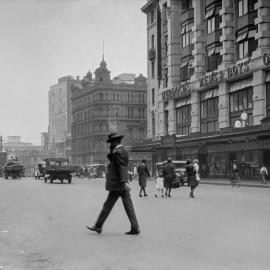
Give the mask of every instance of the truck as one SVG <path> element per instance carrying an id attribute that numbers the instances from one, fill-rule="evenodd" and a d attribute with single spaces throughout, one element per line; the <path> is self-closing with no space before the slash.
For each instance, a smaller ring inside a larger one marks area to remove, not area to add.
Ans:
<path id="1" fill-rule="evenodd" d="M 3 168 L 5 164 L 7 161 L 7 152 L 0 152 L 0 177 L 4 176 L 3 175 Z"/>
<path id="2" fill-rule="evenodd" d="M 24 168 L 22 164 L 16 159 L 9 159 L 5 164 L 3 168 L 3 170 L 4 178 L 7 179 L 10 177 L 13 179 L 20 179 L 24 172 Z"/>

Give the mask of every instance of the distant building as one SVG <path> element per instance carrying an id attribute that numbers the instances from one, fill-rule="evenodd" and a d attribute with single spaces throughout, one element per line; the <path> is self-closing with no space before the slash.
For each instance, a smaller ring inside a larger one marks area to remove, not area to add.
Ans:
<path id="1" fill-rule="evenodd" d="M 71 89 L 72 85 L 76 86 L 80 85 L 80 79 L 78 75 L 76 79 L 69 75 L 58 79 L 58 83 L 50 87 L 49 96 L 49 118 L 48 141 L 48 146 L 50 150 L 56 149 L 60 143 L 61 147 L 64 142 L 64 145 L 68 139 L 69 141 L 68 135 L 71 131 Z"/>
<path id="2" fill-rule="evenodd" d="M 134 84 L 134 82 L 136 75 L 134 74 L 126 73 L 122 73 L 122 74 L 115 76 L 112 81 L 114 85 L 115 84 Z"/>
<path id="3" fill-rule="evenodd" d="M 49 146 L 48 133 L 49 132 L 42 132 L 41 135 L 41 146 L 43 150 L 48 150 Z"/>
<path id="4" fill-rule="evenodd" d="M 142 141 L 145 137 L 147 124 L 146 119 L 146 91 L 147 87 L 146 78 L 141 75 L 135 78 L 135 76 L 123 76 L 119 75 L 117 79 L 111 80 L 110 76 L 110 72 L 107 68 L 104 58 L 95 72 L 95 79 L 92 79 L 92 75 L 89 71 L 82 81 L 82 87 L 75 87 L 72 91 L 72 108 L 73 106 L 72 116 L 73 120 L 72 125 L 72 160 L 74 164 L 83 165 L 93 163 L 107 163 L 106 156 L 108 152 L 106 141 L 107 135 L 111 132 L 117 132 L 125 135 L 123 142 L 129 149 L 133 143 Z M 130 158 L 130 166 L 139 163 L 142 157 L 140 152 L 139 154 L 134 153 Z M 133 77 L 133 83 L 120 83 L 121 80 L 130 82 Z"/>

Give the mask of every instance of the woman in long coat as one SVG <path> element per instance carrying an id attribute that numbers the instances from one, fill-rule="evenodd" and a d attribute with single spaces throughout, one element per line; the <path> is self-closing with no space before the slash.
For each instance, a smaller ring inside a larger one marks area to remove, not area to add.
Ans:
<path id="1" fill-rule="evenodd" d="M 168 157 L 167 162 L 163 167 L 162 172 L 164 179 L 164 185 L 166 189 L 165 192 L 165 196 L 171 197 L 171 194 L 172 184 L 176 176 L 175 173 L 175 166 L 176 165 L 172 164 L 171 158 L 169 158 Z"/>
<path id="2" fill-rule="evenodd" d="M 191 190 L 190 194 L 190 198 L 194 198 L 194 194 L 193 193 L 195 189 L 198 185 L 198 180 L 196 178 L 196 170 L 190 160 L 187 160 L 186 163 L 186 171 L 188 183 L 189 187 L 190 185 Z"/>
<path id="3" fill-rule="evenodd" d="M 150 176 L 150 174 L 148 168 L 146 164 L 146 160 L 143 159 L 141 164 L 138 166 L 137 171 L 139 179 L 139 183 L 140 189 L 139 196 L 142 197 L 142 192 L 144 192 L 144 196 L 147 196 L 145 189 L 148 176 L 149 178 Z"/>

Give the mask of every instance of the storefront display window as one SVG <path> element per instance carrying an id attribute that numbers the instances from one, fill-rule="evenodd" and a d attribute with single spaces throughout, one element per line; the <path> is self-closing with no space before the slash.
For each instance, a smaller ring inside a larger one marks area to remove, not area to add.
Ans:
<path id="1" fill-rule="evenodd" d="M 230 122 L 232 127 L 236 127 L 235 123 L 239 120 L 240 122 L 241 120 L 241 116 L 243 112 L 247 114 L 247 120 L 243 127 L 253 125 L 253 110 L 252 112 L 253 106 L 253 89 L 252 87 L 248 87 L 234 92 L 230 94 Z"/>
<path id="2" fill-rule="evenodd" d="M 188 105 L 182 106 L 178 108 L 176 108 L 176 127 L 177 135 L 188 135 L 190 134 L 191 124 L 191 106 L 190 104 Z"/>

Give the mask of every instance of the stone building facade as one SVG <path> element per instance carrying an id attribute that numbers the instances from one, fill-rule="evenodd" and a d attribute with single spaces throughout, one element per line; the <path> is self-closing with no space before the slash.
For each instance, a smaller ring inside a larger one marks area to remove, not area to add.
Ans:
<path id="1" fill-rule="evenodd" d="M 242 177 L 250 178 L 258 177 L 258 170 L 264 162 L 270 170 L 270 135 L 268 122 L 270 114 L 270 57 L 270 1 L 258 0 L 148 0 L 141 10 L 147 15 L 148 61 L 148 109 L 147 113 L 148 121 L 148 141 L 143 145 L 136 147 L 136 151 L 151 151 L 153 163 L 163 160 L 169 156 L 179 159 L 199 158 L 202 177 L 222 177 L 227 176 L 232 160 L 238 160 Z"/>
<path id="2" fill-rule="evenodd" d="M 55 150 L 57 156 L 65 157 L 70 158 L 70 148 L 65 146 L 70 144 L 69 143 L 71 131 L 71 89 L 72 85 L 80 85 L 80 77 L 75 78 L 69 75 L 58 79 L 58 83 L 50 87 L 48 99 L 49 99 L 49 117 L 48 140 L 48 146 L 49 150 Z"/>
<path id="3" fill-rule="evenodd" d="M 147 82 L 146 78 L 141 75 L 135 78 L 132 84 L 128 83 L 120 83 L 118 79 L 116 84 L 110 77 L 110 72 L 107 68 L 106 63 L 103 58 L 99 66 L 95 71 L 95 79 L 92 78 L 92 73 L 89 71 L 83 79 L 80 87 L 74 87 L 72 90 L 72 120 L 72 160 L 73 164 L 79 165 L 83 166 L 87 164 L 98 163 L 107 164 L 107 160 L 108 148 L 106 143 L 106 139 L 109 133 L 116 132 L 125 135 L 123 143 L 129 150 L 132 144 L 143 140 L 146 136 L 147 123 L 146 114 L 146 104 Z M 131 168 L 140 161 L 143 156 L 142 153 L 133 153 L 130 157 L 130 166 Z"/>

